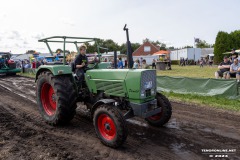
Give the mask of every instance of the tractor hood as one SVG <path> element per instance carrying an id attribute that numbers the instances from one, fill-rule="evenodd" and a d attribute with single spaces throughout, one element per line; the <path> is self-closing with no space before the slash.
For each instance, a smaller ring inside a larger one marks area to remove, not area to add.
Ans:
<path id="1" fill-rule="evenodd" d="M 130 99 L 135 100 L 152 98 L 153 94 L 147 93 L 146 95 L 145 90 L 149 90 L 150 93 L 152 88 L 153 91 L 155 95 L 156 85 L 156 71 L 154 70 L 142 69 L 94 69 L 86 72 L 85 79 L 87 84 L 89 88 L 92 93 L 97 93 L 98 91 L 102 91 L 106 94 L 110 95 L 123 97 L 127 97 Z"/>

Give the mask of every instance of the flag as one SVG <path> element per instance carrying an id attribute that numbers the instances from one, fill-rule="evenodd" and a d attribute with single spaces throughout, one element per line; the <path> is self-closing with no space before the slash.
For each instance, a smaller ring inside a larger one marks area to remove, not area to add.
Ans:
<path id="1" fill-rule="evenodd" d="M 194 42 L 196 43 L 199 43 L 200 41 L 200 39 L 198 38 L 194 38 Z"/>

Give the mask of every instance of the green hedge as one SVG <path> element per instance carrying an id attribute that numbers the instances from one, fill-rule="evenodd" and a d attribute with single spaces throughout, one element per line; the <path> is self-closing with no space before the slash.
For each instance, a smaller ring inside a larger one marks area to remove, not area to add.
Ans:
<path id="1" fill-rule="evenodd" d="M 179 65 L 180 63 L 180 61 L 178 60 L 172 60 L 171 63 L 173 65 Z"/>

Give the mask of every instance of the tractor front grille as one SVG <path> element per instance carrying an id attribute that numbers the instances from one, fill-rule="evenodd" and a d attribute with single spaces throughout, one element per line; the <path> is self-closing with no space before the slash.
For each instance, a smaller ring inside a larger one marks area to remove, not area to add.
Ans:
<path id="1" fill-rule="evenodd" d="M 151 89 L 155 90 L 156 88 L 156 71 L 154 70 L 145 70 L 147 71 L 143 71 L 141 77 L 141 91 L 145 91 L 145 93 L 146 97 L 151 96 Z"/>

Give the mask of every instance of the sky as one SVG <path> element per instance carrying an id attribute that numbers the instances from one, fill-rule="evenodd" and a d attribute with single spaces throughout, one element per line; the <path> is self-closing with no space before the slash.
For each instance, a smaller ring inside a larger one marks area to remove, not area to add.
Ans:
<path id="1" fill-rule="evenodd" d="M 104 39 L 111 39 L 119 44 L 126 43 L 126 34 L 123 30 L 125 23 L 129 29 L 129 35 L 131 43 L 142 43 L 143 39 L 147 38 L 153 41 L 159 41 L 167 44 L 167 46 L 182 47 L 188 45 L 194 46 L 194 37 L 205 41 L 214 45 L 216 36 L 219 31 L 231 32 L 240 29 L 240 14 L 239 12 L 240 0 L 148 0 L 0 0 L 0 52 L 24 53 L 28 50 L 35 50 L 38 52 L 48 52 L 47 48 L 44 43 L 38 42 L 38 39 L 54 36 L 94 37 Z M 62 44 L 50 44 L 53 51 L 58 48 L 62 48 Z M 66 48 L 71 51 L 75 49 L 73 45 Z"/>

